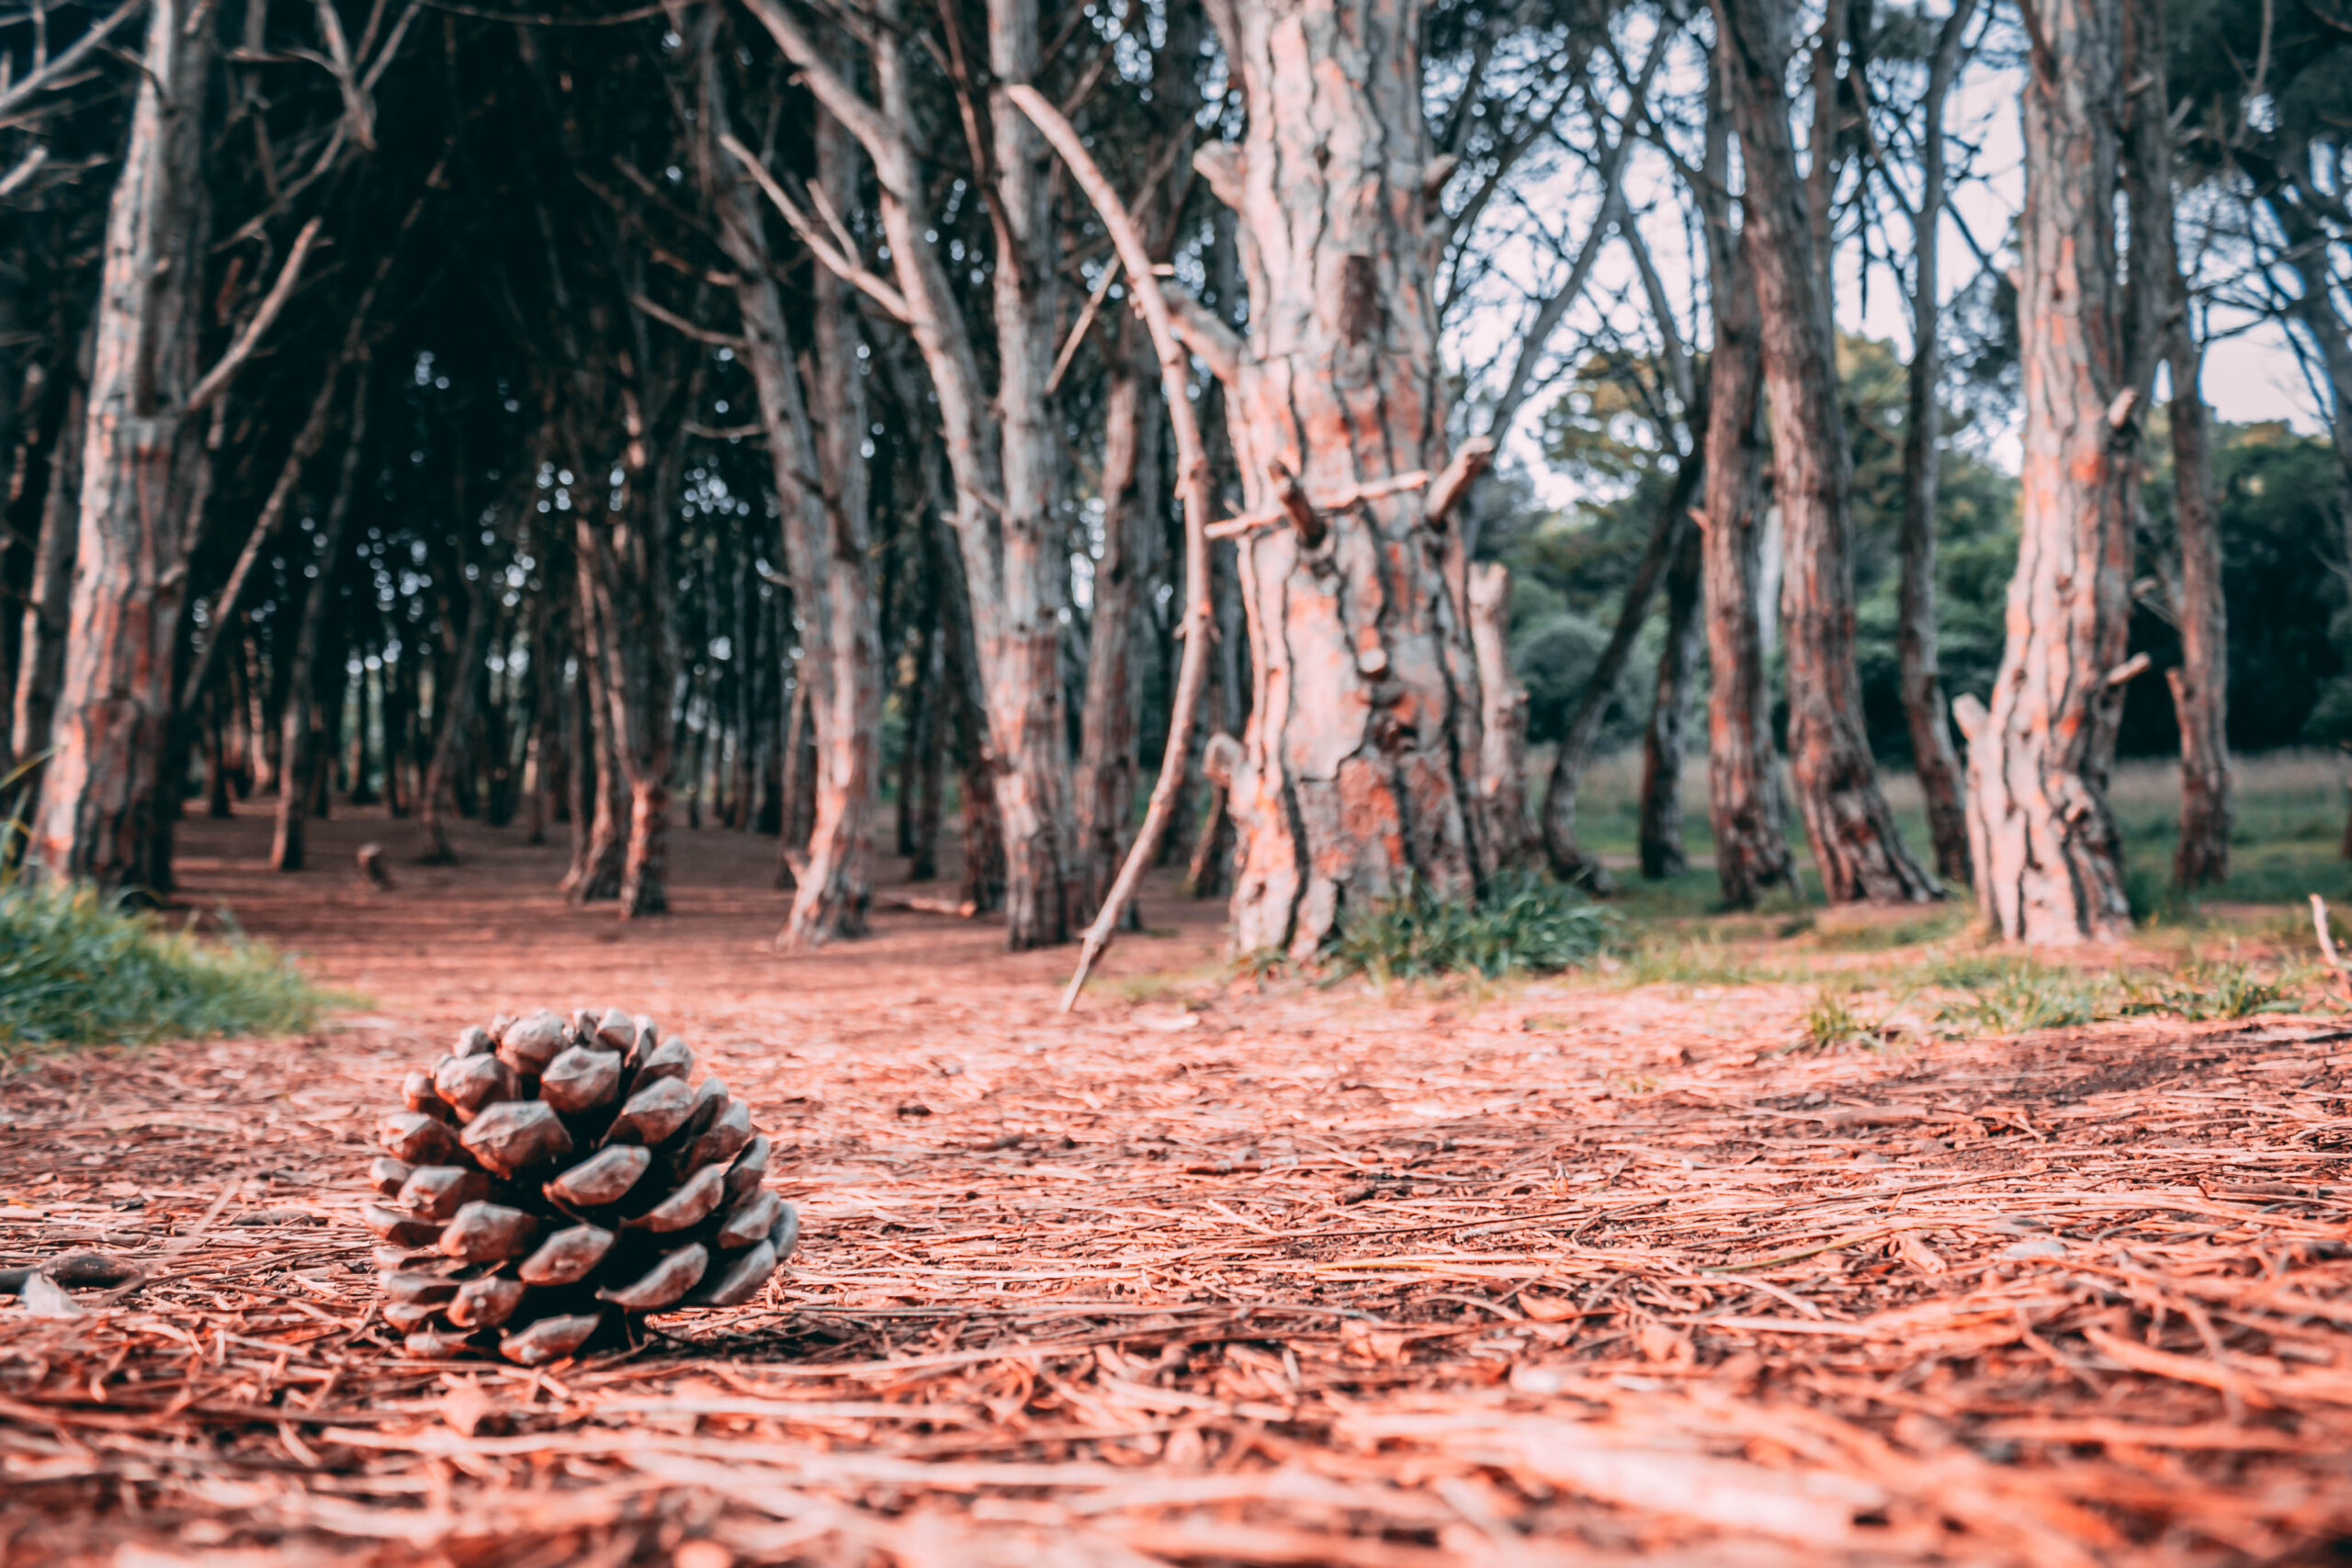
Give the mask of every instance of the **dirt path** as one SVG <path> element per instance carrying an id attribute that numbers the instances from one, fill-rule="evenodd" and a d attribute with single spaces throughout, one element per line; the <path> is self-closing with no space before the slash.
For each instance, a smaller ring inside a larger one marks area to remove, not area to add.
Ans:
<path id="1" fill-rule="evenodd" d="M 1007 1564 L 1736 1562 L 2245 1562 L 2312 1560 L 2352 1529 L 2352 1274 L 2342 1155 L 2352 1049 L 2328 1022 L 2107 1027 L 2012 1040 L 1792 1052 L 1804 994 L 1775 987 L 1615 988 L 1590 980 L 1379 998 L 1360 986 L 1232 988 L 1218 981 L 1215 910 L 1161 895 L 1075 1019 L 1052 1010 L 1068 953 L 1005 957 L 988 926 L 885 912 L 875 939 L 805 959 L 775 955 L 769 840 L 679 832 L 674 916 L 626 928 L 554 899 L 560 852 L 466 828 L 458 868 L 407 864 L 401 825 L 347 815 L 312 829 L 322 871 L 272 877 L 260 818 L 186 825 L 186 890 L 367 998 L 316 1038 L 52 1057 L 0 1084 L 0 1269 L 92 1245 L 137 1261 L 150 1280 L 62 1320 L 0 1304 L 0 1562 L 264 1562 Z M 775 1183 L 808 1216 L 802 1251 L 762 1299 L 740 1310 L 673 1317 L 641 1351 L 527 1372 L 397 1359 L 373 1314 L 369 1239 L 352 1224 L 374 1117 L 454 1030 L 503 1009 L 613 1002 L 687 1035 L 776 1139 Z M 349 868 L 367 838 L 393 849 L 394 890 L 370 893 Z"/>

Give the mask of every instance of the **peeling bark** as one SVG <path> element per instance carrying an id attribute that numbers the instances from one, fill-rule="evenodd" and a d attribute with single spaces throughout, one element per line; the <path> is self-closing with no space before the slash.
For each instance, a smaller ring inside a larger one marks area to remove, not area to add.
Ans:
<path id="1" fill-rule="evenodd" d="M 1254 695 L 1229 794 L 1242 860 L 1232 901 L 1234 945 L 1310 958 L 1355 908 L 1398 895 L 1415 880 L 1441 898 L 1469 899 L 1497 863 L 1477 805 L 1482 700 L 1466 618 L 1466 563 L 1459 531 L 1427 514 L 1415 489 L 1323 513 L 1312 501 L 1414 470 L 1444 469 L 1445 391 L 1430 282 L 1443 220 L 1426 176 L 1434 155 L 1422 111 L 1419 0 L 1229 0 L 1211 9 L 1247 104 L 1246 140 L 1205 148 L 1196 161 L 1236 214 L 1251 315 L 1228 395 L 1228 423 L 1250 513 L 1286 506 L 1295 524 L 1247 533 L 1238 549 Z"/>
<path id="2" fill-rule="evenodd" d="M 197 355 L 210 237 L 209 199 L 201 167 L 217 39 L 210 11 L 160 0 L 152 6 L 126 154 L 111 197 L 83 447 L 76 565 L 66 656 L 51 727 L 55 753 L 47 766 L 27 863 L 35 874 L 164 891 L 170 885 L 167 782 L 161 777 L 174 721 L 174 684 L 191 532 L 210 484 L 211 461 L 186 404 L 199 382 Z"/>
<path id="3" fill-rule="evenodd" d="M 2019 558 L 2007 597 L 2006 646 L 1988 712 L 1969 699 L 1957 705 L 1969 743 L 1970 832 L 1980 905 L 1992 926 L 2009 939 L 2051 944 L 2120 938 L 2130 929 L 2118 836 L 2106 801 L 2100 731 L 2111 733 L 2122 690 L 2107 679 L 2122 662 L 2128 640 L 2135 462 L 2126 389 L 2125 321 L 2115 268 L 2120 23 L 2119 0 L 2032 0 L 2041 33 L 2023 96 L 2026 199 L 2018 233 L 2024 421 Z M 2120 405 L 2128 415 L 2118 428 L 2109 412 Z"/>

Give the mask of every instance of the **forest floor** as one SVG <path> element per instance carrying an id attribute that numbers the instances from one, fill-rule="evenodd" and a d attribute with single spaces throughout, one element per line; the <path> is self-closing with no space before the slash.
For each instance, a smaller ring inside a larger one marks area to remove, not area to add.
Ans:
<path id="1" fill-rule="evenodd" d="M 313 828 L 316 871 L 272 877 L 263 816 L 184 826 L 184 899 L 283 946 L 352 1000 L 311 1038 L 72 1052 L 0 1065 L 0 1268 L 90 1247 L 130 1258 L 147 1277 L 52 1318 L 0 1299 L 0 1563 L 18 1566 L 281 1563 L 996 1565 L 1736 1563 L 2264 1563 L 2342 1561 L 2352 1526 L 2352 1032 L 2314 987 L 2305 1011 L 2198 1023 L 2151 1016 L 1987 1037 L 1938 1021 L 1968 998 L 1962 971 L 1915 967 L 1852 997 L 1780 974 L 1767 937 L 1725 939 L 1716 966 L 1393 990 L 1235 978 L 1217 954 L 1216 909 L 1156 892 L 1074 1016 L 1054 1010 L 1069 951 L 1007 957 L 992 925 L 885 910 L 873 939 L 798 959 L 773 953 L 772 840 L 676 832 L 672 916 L 627 926 L 555 897 L 563 852 L 463 824 L 456 868 L 412 863 L 413 826 L 345 811 Z M 355 1223 L 375 1118 L 458 1028 L 502 1010 L 615 1002 L 683 1032 L 775 1137 L 778 1184 L 806 1216 L 800 1252 L 751 1305 L 662 1318 L 642 1347 L 542 1370 L 404 1360 L 375 1313 L 371 1240 Z M 381 838 L 398 886 L 369 891 L 352 853 Z"/>

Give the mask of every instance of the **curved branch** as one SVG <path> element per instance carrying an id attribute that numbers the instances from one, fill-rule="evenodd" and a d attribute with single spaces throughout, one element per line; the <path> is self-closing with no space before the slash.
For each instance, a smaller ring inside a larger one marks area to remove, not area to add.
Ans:
<path id="1" fill-rule="evenodd" d="M 1091 965 L 1107 946 L 1174 813 L 1204 682 L 1210 636 L 1208 523 L 1210 502 L 1207 457 L 1190 396 L 1187 358 L 1143 238 L 1118 196 L 1068 120 L 1031 85 L 1006 86 L 1006 95 L 1035 124 L 1067 164 L 1104 222 L 1116 246 L 1154 343 L 1173 431 L 1185 517 L 1186 607 L 1179 678 L 1171 703 L 1165 752 L 1142 825 L 1108 894 L 1085 935 L 1079 963 L 1061 1000 L 1062 1011 L 1071 1010 Z"/>
<path id="2" fill-rule="evenodd" d="M 802 213 L 753 153 L 730 132 L 721 136 L 718 142 L 741 164 L 818 259 L 829 269 L 872 298 L 901 324 L 912 324 L 912 313 L 904 296 L 896 288 L 844 254 L 822 235 L 806 214 Z"/>
<path id="3" fill-rule="evenodd" d="M 300 276 L 303 265 L 321 231 L 322 220 L 315 216 L 300 230 L 274 284 L 249 322 L 220 361 L 202 378 L 187 398 L 185 407 L 189 413 L 199 410 L 220 397 L 281 311 Z"/>

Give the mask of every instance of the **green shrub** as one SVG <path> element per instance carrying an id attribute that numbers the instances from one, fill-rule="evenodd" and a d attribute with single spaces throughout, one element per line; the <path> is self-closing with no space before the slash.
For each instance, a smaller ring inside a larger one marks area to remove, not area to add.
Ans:
<path id="1" fill-rule="evenodd" d="M 184 930 L 177 931 L 90 888 L 0 885 L 0 1046 L 141 1042 L 231 1034 L 289 1032 L 309 1026 L 326 998 L 267 946 L 239 937 L 207 942 Z"/>
<path id="2" fill-rule="evenodd" d="M 1364 973 L 1380 981 L 1474 974 L 1492 979 L 1514 972 L 1553 973 L 1585 963 L 1600 953 L 1611 929 L 1609 916 L 1577 891 L 1534 874 L 1514 872 L 1498 877 L 1485 898 L 1475 903 L 1441 900 L 1417 880 L 1399 895 L 1351 919 L 1327 957 L 1331 970 L 1340 975 Z"/>

